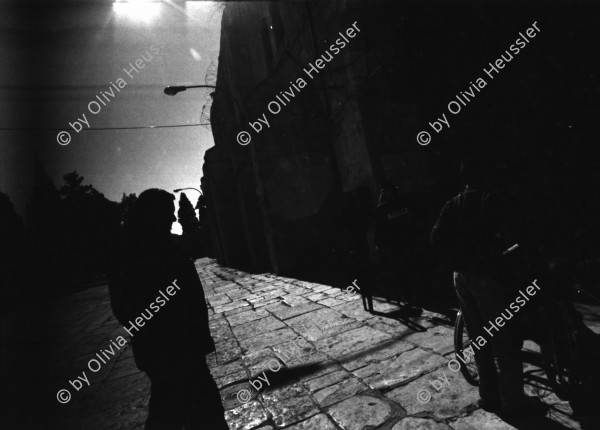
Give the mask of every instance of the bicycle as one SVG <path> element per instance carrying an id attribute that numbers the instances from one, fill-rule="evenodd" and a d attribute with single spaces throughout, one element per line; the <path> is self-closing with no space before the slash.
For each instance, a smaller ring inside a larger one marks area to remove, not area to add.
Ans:
<path id="1" fill-rule="evenodd" d="M 541 348 L 542 367 L 547 377 L 550 386 L 560 398 L 565 399 L 571 398 L 574 393 L 582 383 L 579 348 L 577 340 L 577 313 L 574 308 L 564 301 L 549 294 L 540 296 L 541 301 L 533 313 L 533 317 L 523 317 L 522 321 L 536 328 L 532 332 L 523 337 L 523 340 L 530 339 L 537 343 Z M 464 378 L 470 385 L 479 386 L 479 381 L 477 368 L 473 359 L 465 359 L 464 351 L 471 343 L 464 322 L 464 318 L 460 309 L 455 322 L 454 339 L 455 358 L 461 363 L 460 370 Z"/>

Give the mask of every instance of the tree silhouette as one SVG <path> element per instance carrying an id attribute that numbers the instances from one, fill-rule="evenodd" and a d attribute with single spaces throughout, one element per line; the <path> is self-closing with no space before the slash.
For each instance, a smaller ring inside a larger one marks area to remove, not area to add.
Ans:
<path id="1" fill-rule="evenodd" d="M 128 213 L 133 204 L 137 199 L 137 195 L 134 193 L 132 193 L 128 195 L 124 193 L 123 193 L 120 205 L 121 207 L 121 218 L 123 222 L 127 219 Z"/>
<path id="2" fill-rule="evenodd" d="M 193 206 L 187 197 L 185 193 L 181 193 L 180 196 L 178 213 L 178 220 L 182 227 L 183 233 L 184 235 L 193 234 L 198 231 L 200 225 Z"/>
<path id="3" fill-rule="evenodd" d="M 31 276 L 39 282 L 29 282 L 30 287 L 27 292 L 33 297 L 41 299 L 68 291 L 91 281 L 96 280 L 106 272 L 107 257 L 111 254 L 113 240 L 118 230 L 120 219 L 120 204 L 109 200 L 91 185 L 84 185 L 84 178 L 75 171 L 63 175 L 64 183 L 58 191 L 40 163 L 36 159 L 33 193 L 27 208 L 26 243 L 30 258 L 29 263 Z"/>
<path id="4" fill-rule="evenodd" d="M 57 211 L 60 201 L 60 197 L 59 193 L 51 179 L 44 170 L 42 165 L 37 158 L 35 161 L 33 190 L 31 199 L 27 206 L 27 215 L 26 220 L 28 227 L 32 229 L 32 233 L 36 234 L 42 231 L 51 230 L 57 215 Z"/>

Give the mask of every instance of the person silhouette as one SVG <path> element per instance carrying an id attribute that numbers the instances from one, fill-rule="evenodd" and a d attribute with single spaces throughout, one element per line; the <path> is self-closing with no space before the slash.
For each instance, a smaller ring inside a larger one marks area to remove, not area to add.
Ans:
<path id="1" fill-rule="evenodd" d="M 401 312 L 406 316 L 417 316 L 422 313 L 422 309 L 415 306 L 415 292 L 417 285 L 415 267 L 418 267 L 418 263 L 415 259 L 417 240 L 417 219 L 402 194 L 392 181 L 386 180 L 382 186 L 375 212 L 375 242 L 380 258 L 382 269 L 386 282 L 393 286 L 395 299 L 403 299 L 407 304 L 399 303 Z"/>
<path id="2" fill-rule="evenodd" d="M 513 221 L 518 218 L 518 211 L 514 204 L 499 192 L 497 179 L 494 174 L 492 165 L 483 157 L 466 158 L 461 167 L 461 174 L 465 189 L 446 203 L 431 233 L 432 243 L 447 254 L 454 273 L 454 285 L 467 330 L 471 340 L 481 337 L 489 339 L 489 343 L 474 355 L 479 377 L 479 405 L 486 410 L 496 412 L 506 418 L 516 418 L 529 413 L 544 413 L 543 405 L 536 398 L 525 396 L 523 382 L 523 365 L 521 357 L 522 338 L 517 325 L 508 325 L 492 336 L 486 335 L 484 326 L 507 309 L 508 303 L 520 285 L 515 274 L 506 263 L 505 251 L 516 242 L 517 232 L 522 230 Z"/>
<path id="3" fill-rule="evenodd" d="M 171 226 L 175 219 L 174 195 L 159 189 L 150 189 L 141 193 L 126 214 L 109 275 L 109 286 L 113 313 L 121 324 L 130 332 L 134 359 L 138 368 L 147 374 L 151 382 L 151 393 L 145 430 L 198 429 L 228 430 L 219 392 L 206 363 L 205 355 L 215 350 L 208 324 L 208 313 L 201 283 L 193 263 L 179 248 L 170 234 Z M 159 307 L 154 302 L 173 282 L 179 290 Z M 141 315 L 143 323 L 136 322 Z"/>

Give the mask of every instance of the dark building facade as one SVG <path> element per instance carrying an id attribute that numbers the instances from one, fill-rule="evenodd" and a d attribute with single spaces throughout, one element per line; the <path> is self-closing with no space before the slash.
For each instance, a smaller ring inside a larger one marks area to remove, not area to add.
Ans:
<path id="1" fill-rule="evenodd" d="M 377 201 L 379 187 L 385 179 L 392 179 L 403 192 L 431 192 L 433 184 L 426 155 L 409 134 L 409 124 L 418 122 L 414 100 L 395 96 L 408 87 L 409 71 L 402 54 L 391 48 L 392 40 L 382 41 L 380 31 L 373 32 L 374 22 L 386 13 L 361 2 L 311 2 L 227 3 L 223 14 L 221 51 L 211 119 L 216 145 L 206 153 L 203 186 L 210 207 L 212 236 L 217 258 L 222 263 L 284 273 L 331 264 L 334 254 L 352 252 L 373 253 L 372 211 Z M 244 147 L 235 140 L 240 131 L 249 131 L 252 141 Z M 390 86 L 391 81 L 398 84 L 394 90 Z"/>
<path id="2" fill-rule="evenodd" d="M 478 3 L 359 1 L 331 1 L 315 2 L 226 2 L 223 15 L 219 62 L 211 118 L 215 146 L 206 152 L 202 188 L 206 197 L 213 250 L 219 263 L 256 271 L 267 270 L 282 274 L 312 274 L 323 279 L 342 272 L 352 279 L 364 260 L 376 262 L 374 211 L 381 186 L 387 181 L 393 182 L 418 216 L 418 242 L 427 247 L 429 232 L 445 200 L 459 191 L 458 162 L 462 155 L 475 152 L 484 153 L 502 164 L 518 166 L 508 173 L 507 187 L 517 189 L 526 183 L 540 201 L 553 181 L 562 181 L 548 164 L 560 159 L 556 148 L 598 131 L 578 129 L 578 135 L 565 127 L 575 112 L 566 113 L 559 108 L 567 100 L 581 99 L 578 116 L 591 119 L 595 112 L 590 104 L 596 83 L 555 63 L 559 51 L 565 65 L 575 56 L 566 46 L 557 51 L 559 36 L 548 28 L 561 21 L 561 8 L 533 3 L 515 10 L 510 4 L 495 5 Z M 508 48 L 521 31 L 531 26 L 537 21 L 541 32 L 505 69 L 491 79 L 482 70 Z M 436 135 L 429 124 L 448 111 L 447 104 L 482 76 L 488 84 L 449 118 L 449 125 Z M 579 35 L 565 35 L 574 44 L 592 39 L 591 24 Z M 584 79 L 576 90 L 560 80 L 561 73 Z M 432 135 L 431 145 L 419 145 L 415 136 L 424 129 Z M 583 154 L 571 154 L 575 160 L 561 175 L 585 158 Z M 594 19 L 582 8 L 582 19 Z M 581 67 L 593 70 L 593 60 Z"/>

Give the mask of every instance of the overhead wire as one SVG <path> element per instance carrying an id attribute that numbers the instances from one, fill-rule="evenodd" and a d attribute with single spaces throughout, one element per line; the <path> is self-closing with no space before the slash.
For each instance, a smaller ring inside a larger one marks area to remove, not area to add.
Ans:
<path id="1" fill-rule="evenodd" d="M 79 131 L 94 131 L 117 130 L 125 130 L 148 129 L 171 128 L 206 126 L 211 124 L 209 123 L 196 123 L 194 124 L 186 124 L 164 125 L 139 126 L 121 127 L 103 127 L 87 128 Z M 0 128 L 0 131 L 62 131 L 66 128 L 38 128 L 34 129 L 14 127 L 15 128 Z"/>

